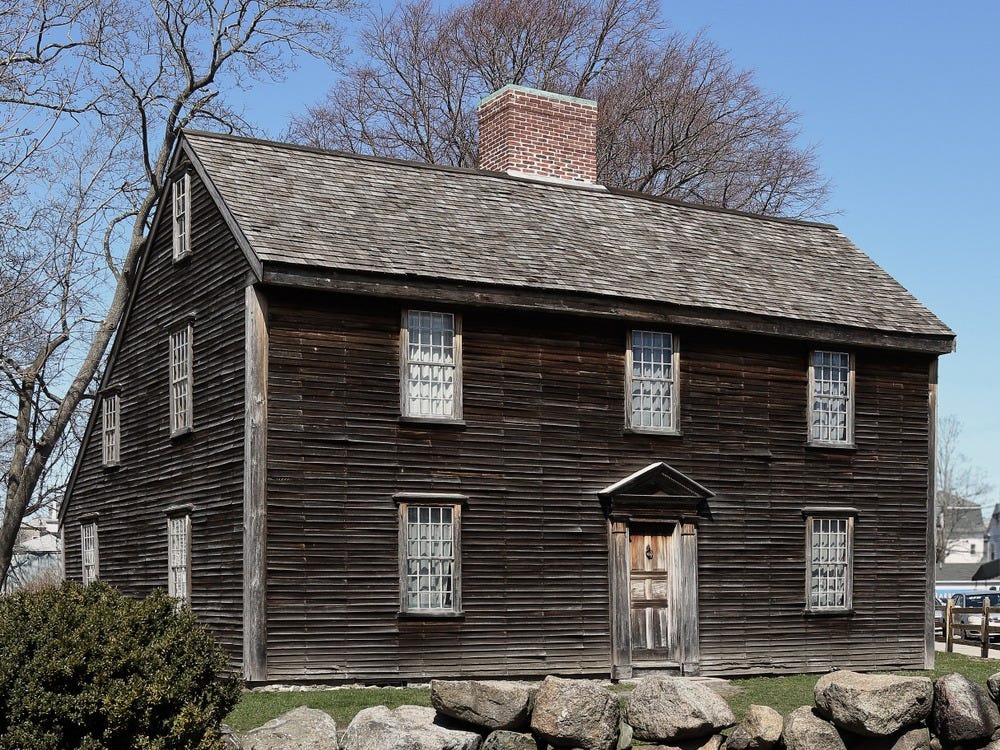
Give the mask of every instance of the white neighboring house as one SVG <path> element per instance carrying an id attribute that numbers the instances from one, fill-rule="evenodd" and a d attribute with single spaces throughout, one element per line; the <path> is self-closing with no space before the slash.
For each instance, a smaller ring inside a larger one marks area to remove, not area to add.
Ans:
<path id="1" fill-rule="evenodd" d="M 972 580 L 982 563 L 990 560 L 987 526 L 983 519 L 980 505 L 947 492 L 937 492 L 937 507 L 936 532 L 938 536 L 938 548 L 943 554 L 943 562 L 936 563 L 935 576 L 935 590 L 940 595 L 975 589 L 987 589 L 1000 585 L 998 580 Z M 994 514 L 997 526 L 996 548 L 1000 551 L 1000 517 L 995 509 Z"/>
<path id="2" fill-rule="evenodd" d="M 50 582 L 62 579 L 62 545 L 58 527 L 58 519 L 53 516 L 43 520 L 28 521 L 23 524 L 14 547 L 9 576 L 2 593 L 9 593 L 43 580 Z"/>
<path id="3" fill-rule="evenodd" d="M 993 511 L 988 523 L 986 533 L 987 560 L 993 560 L 1000 559 L 1000 503 L 997 503 L 994 507 Z"/>

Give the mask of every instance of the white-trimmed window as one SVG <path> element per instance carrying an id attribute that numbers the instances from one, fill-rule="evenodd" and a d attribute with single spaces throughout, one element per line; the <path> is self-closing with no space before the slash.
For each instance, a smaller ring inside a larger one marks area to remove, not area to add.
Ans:
<path id="1" fill-rule="evenodd" d="M 402 338 L 402 414 L 407 417 L 435 419 L 461 419 L 461 341 L 460 318 L 450 313 L 408 310 L 403 312 Z"/>
<path id="2" fill-rule="evenodd" d="M 628 427 L 636 430 L 678 433 L 678 370 L 679 360 L 676 337 L 672 333 L 652 331 L 634 330 L 630 334 L 627 352 L 626 375 L 626 415 Z"/>
<path id="3" fill-rule="evenodd" d="M 810 418 L 809 434 L 811 443 L 823 445 L 853 445 L 854 377 L 853 357 L 850 353 L 818 350 L 812 352 L 809 372 Z"/>
<path id="4" fill-rule="evenodd" d="M 193 388 L 192 365 L 193 330 L 190 324 L 170 332 L 169 339 L 170 404 L 170 423 L 171 435 L 183 434 L 192 428 L 193 418 Z"/>
<path id="5" fill-rule="evenodd" d="M 416 501 L 400 503 L 400 536 L 401 608 L 404 613 L 453 614 L 461 611 L 460 576 L 461 566 L 460 552 L 461 504 Z"/>
<path id="6" fill-rule="evenodd" d="M 99 578 L 99 549 L 97 524 L 93 522 L 81 524 L 82 583 L 86 586 Z"/>
<path id="7" fill-rule="evenodd" d="M 189 515 L 180 515 L 167 518 L 168 548 L 168 595 L 183 601 L 189 601 L 190 593 L 190 566 L 191 524 Z"/>
<path id="8" fill-rule="evenodd" d="M 188 256 L 191 251 L 190 228 L 190 173 L 184 173 L 173 180 L 172 190 L 173 244 L 173 260 L 178 261 Z"/>
<path id="9" fill-rule="evenodd" d="M 111 467 L 119 465 L 120 457 L 120 395 L 118 391 L 107 391 L 102 396 L 102 460 L 104 466 Z"/>
<path id="10" fill-rule="evenodd" d="M 807 610 L 814 612 L 829 612 L 844 611 L 852 609 L 854 514 L 806 512 L 806 538 L 807 570 L 806 580 Z"/>

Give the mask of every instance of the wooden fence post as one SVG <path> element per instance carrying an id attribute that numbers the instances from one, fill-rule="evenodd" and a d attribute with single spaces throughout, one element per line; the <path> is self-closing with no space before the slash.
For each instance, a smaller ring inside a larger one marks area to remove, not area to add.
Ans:
<path id="1" fill-rule="evenodd" d="M 981 654 L 982 658 L 987 658 L 989 651 L 989 623 L 990 601 L 988 596 L 984 596 L 983 600 L 982 611 L 981 636 Z"/>
<path id="2" fill-rule="evenodd" d="M 944 634 L 946 645 L 946 652 L 953 653 L 953 617 L 954 599 L 949 597 L 946 602 L 945 608 L 944 627 Z"/>

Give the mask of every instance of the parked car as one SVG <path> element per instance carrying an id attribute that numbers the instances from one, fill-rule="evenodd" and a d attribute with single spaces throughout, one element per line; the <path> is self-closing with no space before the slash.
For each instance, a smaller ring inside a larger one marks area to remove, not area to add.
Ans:
<path id="1" fill-rule="evenodd" d="M 952 595 L 956 608 L 972 608 L 981 609 L 986 598 L 990 603 L 989 625 L 1000 627 L 1000 592 L 992 591 L 990 592 L 973 592 L 961 593 Z M 958 616 L 955 630 L 960 633 L 962 638 L 966 639 L 979 640 L 981 636 L 982 613 L 965 613 Z M 1000 632 L 989 634 L 989 641 L 1000 641 Z"/>
<path id="2" fill-rule="evenodd" d="M 948 597 L 944 595 L 937 595 L 933 597 L 932 604 L 934 615 L 934 626 L 935 634 L 944 635 L 944 619 L 945 609 Z"/>

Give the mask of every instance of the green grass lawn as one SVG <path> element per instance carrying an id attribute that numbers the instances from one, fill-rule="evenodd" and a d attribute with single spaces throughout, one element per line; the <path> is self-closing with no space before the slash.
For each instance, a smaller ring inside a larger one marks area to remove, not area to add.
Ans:
<path id="1" fill-rule="evenodd" d="M 425 688 L 359 688 L 318 691 L 305 691 L 274 693 L 245 693 L 236 709 L 227 717 L 227 723 L 238 731 L 245 731 L 260 725 L 295 707 L 306 706 L 325 711 L 333 717 L 340 728 L 346 727 L 357 712 L 369 706 L 385 705 L 391 708 L 406 704 L 430 706 L 429 690 Z M 727 700 L 739 719 L 750 704 L 767 705 L 784 714 L 800 706 L 813 704 L 813 689 L 820 674 L 738 679 L 732 681 L 741 691 Z M 938 652 L 936 656 L 935 669 L 931 671 L 900 672 L 909 675 L 922 675 L 934 678 L 953 672 L 960 672 L 975 682 L 985 685 L 987 677 L 1000 671 L 1000 661 Z M 627 690 L 627 686 L 614 686 L 615 690 Z"/>

